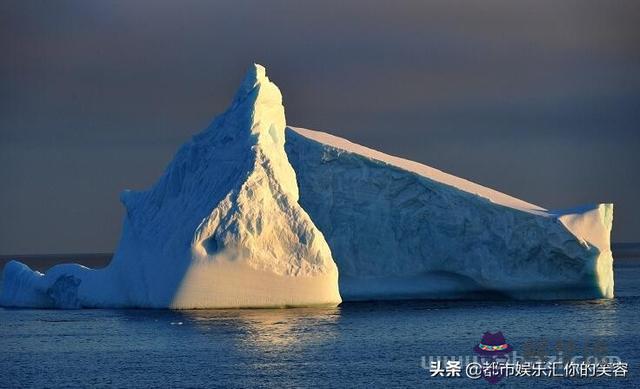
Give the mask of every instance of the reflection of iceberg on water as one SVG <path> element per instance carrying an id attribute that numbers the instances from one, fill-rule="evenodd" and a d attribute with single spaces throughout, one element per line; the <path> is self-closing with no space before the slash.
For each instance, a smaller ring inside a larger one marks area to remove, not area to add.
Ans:
<path id="1" fill-rule="evenodd" d="M 612 221 L 612 204 L 603 204 L 555 213 L 418 163 L 380 153 L 324 133 L 286 126 L 280 90 L 266 76 L 264 68 L 256 64 L 250 69 L 229 109 L 179 150 L 161 178 L 148 192 L 125 191 L 121 197 L 127 211 L 119 246 L 109 267 L 96 270 L 73 264 L 56 265 L 43 275 L 14 260 L 5 266 L 0 303 L 5 306 L 78 308 L 85 307 L 222 308 L 227 307 L 272 307 L 322 305 L 334 306 L 344 300 L 416 298 L 462 298 L 500 295 L 511 298 L 596 298 L 613 296 L 612 260 L 609 239 Z"/>
<path id="2" fill-rule="evenodd" d="M 335 327 L 340 317 L 340 307 L 330 307 L 322 308 L 314 307 L 282 310 L 265 309 L 212 311 L 202 310 L 183 311 L 184 321 L 193 327 L 197 331 L 204 333 L 224 331 L 227 338 L 232 339 L 243 349 L 247 348 L 266 353 L 291 353 L 292 350 L 310 348 L 330 342 L 338 336 Z M 308 331 L 313 327 L 315 331 Z"/>

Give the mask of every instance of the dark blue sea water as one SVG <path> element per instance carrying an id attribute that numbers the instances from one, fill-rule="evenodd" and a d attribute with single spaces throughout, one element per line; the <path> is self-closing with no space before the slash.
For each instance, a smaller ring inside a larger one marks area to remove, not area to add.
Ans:
<path id="1" fill-rule="evenodd" d="M 488 386 L 487 382 L 461 378 L 433 378 L 422 366 L 422 357 L 445 355 L 457 356 L 472 355 L 472 349 L 485 331 L 502 331 L 515 350 L 527 353 L 544 348 L 548 354 L 564 350 L 571 354 L 596 353 L 619 356 L 630 367 L 627 379 L 604 377 L 590 379 L 509 377 L 499 383 L 498 387 L 550 387 L 567 386 L 624 387 L 640 386 L 640 260 L 621 260 L 616 263 L 616 298 L 612 300 L 551 302 L 510 302 L 420 301 L 348 304 L 332 309 L 234 310 L 202 311 L 84 310 L 0 310 L 0 387 L 112 386 L 117 387 L 365 387 Z"/>

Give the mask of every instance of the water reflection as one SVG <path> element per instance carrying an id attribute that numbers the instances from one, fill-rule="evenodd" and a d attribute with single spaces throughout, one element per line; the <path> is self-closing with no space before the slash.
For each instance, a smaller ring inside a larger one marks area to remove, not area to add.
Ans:
<path id="1" fill-rule="evenodd" d="M 599 300 L 586 301 L 576 304 L 583 310 L 576 310 L 576 315 L 579 316 L 579 323 L 582 322 L 583 326 L 589 329 L 592 335 L 605 337 L 618 335 L 620 328 L 620 321 L 618 313 L 619 303 L 618 299 L 603 299 Z"/>
<path id="2" fill-rule="evenodd" d="M 234 339 L 238 348 L 243 349 L 250 348 L 256 351 L 270 354 L 283 352 L 290 353 L 298 349 L 303 349 L 320 345 L 334 340 L 338 334 L 336 324 L 340 316 L 340 307 L 334 308 L 261 309 L 249 310 L 211 310 L 181 311 L 185 323 L 193 324 L 196 330 L 205 333 L 213 331 L 218 333 L 222 330 Z"/>

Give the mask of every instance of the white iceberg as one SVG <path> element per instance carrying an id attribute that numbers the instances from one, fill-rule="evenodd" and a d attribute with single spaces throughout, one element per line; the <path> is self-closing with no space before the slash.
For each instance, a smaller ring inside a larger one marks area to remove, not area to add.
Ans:
<path id="1" fill-rule="evenodd" d="M 86 307 L 207 308 L 336 305 L 345 300 L 420 298 L 480 298 L 491 296 L 525 299 L 603 298 L 613 296 L 613 271 L 609 238 L 612 224 L 612 204 L 602 204 L 561 212 L 552 212 L 418 163 L 380 153 L 324 133 L 286 126 L 280 91 L 266 76 L 263 66 L 251 67 L 230 108 L 180 149 L 155 186 L 146 192 L 125 191 L 121 198 L 127 210 L 120 242 L 109 267 L 94 270 L 75 264 L 56 265 L 43 274 L 15 260 L 4 266 L 0 306 L 77 308 Z"/>
<path id="2" fill-rule="evenodd" d="M 263 66 L 255 65 L 249 71 L 228 111 L 214 120 L 212 125 L 183 146 L 153 188 L 145 192 L 125 191 L 121 197 L 126 213 L 121 240 L 111 263 L 105 269 L 93 270 L 77 265 L 57 265 L 42 275 L 15 261 L 6 264 L 0 304 L 7 306 L 50 307 L 85 307 L 206 308 L 335 305 L 340 303 L 337 268 L 322 233 L 315 227 L 307 213 L 299 206 L 296 177 L 285 153 L 285 118 L 280 91 L 266 76 Z"/>

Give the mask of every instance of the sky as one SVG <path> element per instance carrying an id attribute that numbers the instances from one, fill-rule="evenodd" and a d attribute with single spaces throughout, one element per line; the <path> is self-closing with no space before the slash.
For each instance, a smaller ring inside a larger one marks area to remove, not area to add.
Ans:
<path id="1" fill-rule="evenodd" d="M 179 147 L 227 107 L 248 66 L 255 61 L 266 66 L 270 78 L 282 89 L 288 124 L 326 131 L 387 153 L 412 159 L 554 210 L 598 202 L 615 203 L 613 241 L 640 241 L 640 2 L 634 1 L 242 1 L 6 1 L 0 2 L 0 254 L 111 252 L 118 243 L 123 214 L 118 194 L 124 189 L 145 189 L 154 183 Z"/>

